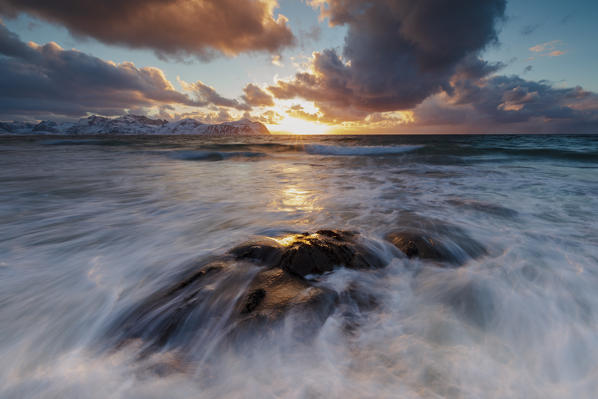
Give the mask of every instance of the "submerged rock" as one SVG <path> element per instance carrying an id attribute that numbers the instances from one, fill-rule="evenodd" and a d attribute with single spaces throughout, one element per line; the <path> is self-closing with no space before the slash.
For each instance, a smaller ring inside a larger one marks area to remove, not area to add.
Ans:
<path id="1" fill-rule="evenodd" d="M 483 329 L 489 327 L 496 317 L 497 308 L 493 294 L 491 289 L 482 283 L 477 281 L 471 281 L 456 287 L 447 292 L 444 299 L 452 308 L 459 317 L 476 326 Z"/>
<path id="2" fill-rule="evenodd" d="M 408 232 L 399 232 L 395 233 L 391 233 L 386 238 L 409 258 L 417 257 L 422 259 L 443 260 L 450 260 L 445 258 L 441 252 L 447 253 L 446 249 L 441 246 L 442 245 L 435 240 L 426 236 Z"/>

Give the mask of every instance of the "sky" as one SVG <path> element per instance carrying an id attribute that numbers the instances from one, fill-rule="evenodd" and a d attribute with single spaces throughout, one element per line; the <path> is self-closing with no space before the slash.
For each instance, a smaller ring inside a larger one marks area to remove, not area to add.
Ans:
<path id="1" fill-rule="evenodd" d="M 0 121 L 74 120 L 94 114 L 113 117 L 132 113 L 170 120 L 194 118 L 211 124 L 245 118 L 263 122 L 273 132 L 299 134 L 344 133 L 598 133 L 598 23 L 598 1 L 592 0 L 285 0 L 57 0 L 0 0 Z"/>

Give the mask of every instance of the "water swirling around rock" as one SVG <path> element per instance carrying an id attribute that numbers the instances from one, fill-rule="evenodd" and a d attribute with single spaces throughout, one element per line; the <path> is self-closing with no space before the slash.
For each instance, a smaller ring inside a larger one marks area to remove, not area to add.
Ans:
<path id="1" fill-rule="evenodd" d="M 593 215 L 598 211 L 597 137 L 573 136 L 492 136 L 290 137 L 203 139 L 187 137 L 52 138 L 3 137 L 0 151 L 0 397 L 121 398 L 199 397 L 204 398 L 254 397 L 557 398 L 593 398 L 598 387 L 594 376 L 598 357 L 597 228 Z M 216 162 L 182 159 L 172 155 L 186 153 L 227 153 Z M 340 147 L 342 155 L 307 153 L 309 145 Z M 424 147 L 399 153 L 371 152 L 371 147 L 399 148 L 404 145 Z M 229 156 L 235 153 L 262 153 L 266 156 Z"/>

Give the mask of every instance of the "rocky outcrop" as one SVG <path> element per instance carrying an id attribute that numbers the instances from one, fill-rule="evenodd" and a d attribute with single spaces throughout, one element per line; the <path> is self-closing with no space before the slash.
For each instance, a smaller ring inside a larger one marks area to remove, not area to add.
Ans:
<path id="1" fill-rule="evenodd" d="M 199 334 L 205 337 L 215 336 L 224 343 L 241 342 L 256 334 L 245 334 L 259 327 L 264 334 L 273 331 L 283 321 L 296 323 L 298 327 L 292 331 L 302 341 L 311 339 L 342 300 L 353 300 L 355 292 L 340 293 L 321 285 L 305 276 L 327 273 L 338 267 L 361 269 L 384 267 L 383 261 L 360 242 L 358 234 L 331 230 L 322 230 L 315 233 L 294 234 L 278 238 L 266 238 L 238 246 L 222 257 L 191 266 L 191 271 L 177 282 L 151 296 L 117 320 L 111 332 L 121 345 L 132 339 L 142 339 L 146 350 L 152 350 L 166 346 L 173 347 L 184 346 L 187 341 L 184 336 L 190 334 Z M 363 302 L 371 299 L 358 298 Z"/>
<path id="2" fill-rule="evenodd" d="M 321 277 L 342 267 L 361 271 L 381 269 L 386 263 L 358 233 L 335 230 L 320 230 L 313 233 L 290 234 L 282 237 L 265 237 L 236 246 L 223 255 L 189 265 L 185 274 L 130 309 L 116 320 L 109 332 L 117 347 L 133 340 L 141 342 L 143 355 L 165 348 L 176 349 L 183 354 L 190 345 L 194 356 L 206 356 L 217 347 L 235 348 L 257 340 L 275 339 L 282 331 L 290 332 L 297 342 L 308 342 L 315 336 L 332 313 L 338 312 L 344 329 L 349 335 L 366 320 L 368 312 L 379 307 L 378 295 L 358 279 L 348 281 L 346 285 L 333 289 L 325 284 L 327 277 Z M 485 250 L 476 243 L 462 249 L 447 237 L 442 243 L 426 235 L 415 232 L 396 232 L 388 235 L 388 241 L 410 258 L 420 258 L 439 266 L 461 264 L 467 259 L 480 255 Z M 446 300 L 457 309 L 466 307 L 468 291 L 464 291 L 465 298 L 455 294 Z M 463 233 L 453 229 L 453 234 L 463 237 Z"/>
<path id="3" fill-rule="evenodd" d="M 289 273 L 302 277 L 313 274 L 321 274 L 332 271 L 334 267 L 341 266 L 353 269 L 359 269 L 378 268 L 384 265 L 382 260 L 374 253 L 359 243 L 357 233 L 332 230 L 320 230 L 312 234 L 307 233 L 292 235 L 276 241 L 256 243 L 250 243 L 236 248 L 231 252 L 239 259 L 254 259 L 282 269 Z"/>

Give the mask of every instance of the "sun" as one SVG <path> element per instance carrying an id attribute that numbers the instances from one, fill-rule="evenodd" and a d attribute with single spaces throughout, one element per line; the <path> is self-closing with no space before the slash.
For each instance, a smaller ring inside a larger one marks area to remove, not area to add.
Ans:
<path id="1" fill-rule="evenodd" d="M 310 121 L 293 117 L 287 116 L 277 124 L 268 126 L 272 133 L 279 134 L 292 134 L 299 135 L 322 134 L 326 134 L 330 132 L 330 126 L 317 122 Z"/>

